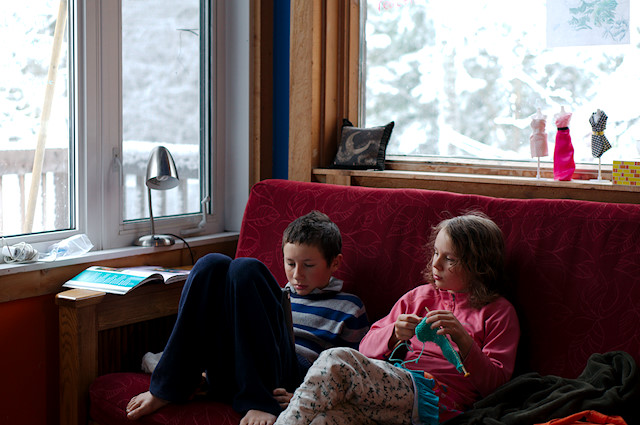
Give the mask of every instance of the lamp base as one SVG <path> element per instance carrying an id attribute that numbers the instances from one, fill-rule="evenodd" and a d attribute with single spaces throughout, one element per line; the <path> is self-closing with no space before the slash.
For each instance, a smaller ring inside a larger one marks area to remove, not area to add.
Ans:
<path id="1" fill-rule="evenodd" d="M 175 244 L 175 239 L 169 235 L 155 234 L 153 235 L 148 235 L 142 236 L 135 241 L 135 245 L 146 247 L 150 247 L 167 246 Z"/>

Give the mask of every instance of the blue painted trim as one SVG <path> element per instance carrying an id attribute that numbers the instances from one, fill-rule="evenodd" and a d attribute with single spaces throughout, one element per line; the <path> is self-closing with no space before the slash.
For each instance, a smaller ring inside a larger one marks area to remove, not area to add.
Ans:
<path id="1" fill-rule="evenodd" d="M 273 108 L 273 178 L 288 179 L 289 120 L 289 100 L 290 26 L 290 0 L 274 0 L 274 29 L 273 70 L 274 80 L 273 91 L 274 95 Z"/>

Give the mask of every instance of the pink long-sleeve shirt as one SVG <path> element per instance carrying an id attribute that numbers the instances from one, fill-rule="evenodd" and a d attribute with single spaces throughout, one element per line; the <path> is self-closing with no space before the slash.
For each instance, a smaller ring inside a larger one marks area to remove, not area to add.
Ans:
<path id="1" fill-rule="evenodd" d="M 430 310 L 450 310 L 471 336 L 475 343 L 462 361 L 470 376 L 465 377 L 450 363 L 445 359 L 439 346 L 431 342 L 426 342 L 420 358 L 417 363 L 411 362 L 404 364 L 409 369 L 429 372 L 441 384 L 448 388 L 447 397 L 440 401 L 449 410 L 466 410 L 477 400 L 493 392 L 496 388 L 509 380 L 514 369 L 517 347 L 520 334 L 519 323 L 515 310 L 509 301 L 502 297 L 479 309 L 470 306 L 467 293 L 455 293 L 439 290 L 430 284 L 425 284 L 410 291 L 398 300 L 388 315 L 373 324 L 370 330 L 361 341 L 359 349 L 362 353 L 371 358 L 383 359 L 391 353 L 388 344 L 394 330 L 395 322 L 400 314 L 416 314 L 422 317 L 426 315 L 425 306 Z M 415 335 L 411 340 L 412 351 L 407 354 L 406 360 L 413 360 L 419 357 L 423 344 Z M 449 417 L 440 417 L 441 422 Z"/>

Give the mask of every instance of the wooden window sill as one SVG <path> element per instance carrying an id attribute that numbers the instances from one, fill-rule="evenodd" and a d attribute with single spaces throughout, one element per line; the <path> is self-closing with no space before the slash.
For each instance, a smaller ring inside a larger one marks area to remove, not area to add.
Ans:
<path id="1" fill-rule="evenodd" d="M 435 168 L 449 170 L 443 171 L 398 170 L 392 167 L 383 171 L 367 170 L 346 170 L 323 168 L 313 169 L 313 179 L 319 182 L 344 185 L 389 188 L 416 188 L 508 198 L 520 198 L 524 199 L 537 198 L 571 199 L 603 202 L 640 204 L 640 188 L 613 184 L 607 178 L 612 172 L 604 173 L 601 181 L 584 180 L 554 181 L 548 169 L 542 172 L 542 178 L 536 178 L 536 170 L 533 170 L 533 177 L 527 175 L 532 170 L 527 171 L 524 176 L 519 175 L 517 170 L 505 168 L 501 174 L 484 174 L 453 172 L 464 168 L 458 165 L 452 166 L 440 165 Z"/>
<path id="2" fill-rule="evenodd" d="M 115 250 L 101 251 L 91 251 L 85 256 L 48 263 L 41 262 L 28 264 L 0 264 L 0 303 L 20 299 L 56 293 L 62 290 L 62 284 L 91 265 L 101 265 L 115 267 L 125 267 L 143 265 L 157 265 L 167 267 L 175 267 L 191 264 L 191 255 L 188 249 L 181 243 L 168 247 L 151 248 L 129 247 Z M 193 255 L 194 261 L 210 252 L 218 252 L 234 257 L 239 234 L 235 232 L 228 233 L 192 238 L 188 240 Z"/>

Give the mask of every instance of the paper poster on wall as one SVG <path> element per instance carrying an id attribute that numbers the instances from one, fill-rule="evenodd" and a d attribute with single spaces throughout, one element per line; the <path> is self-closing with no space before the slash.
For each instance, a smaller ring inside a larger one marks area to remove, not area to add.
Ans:
<path id="1" fill-rule="evenodd" d="M 547 5 L 547 47 L 630 44 L 630 0 L 548 0 Z"/>

